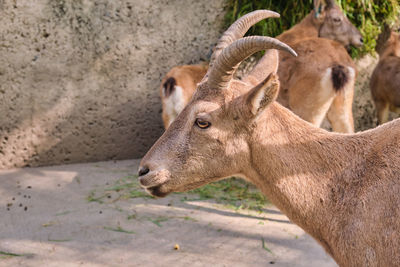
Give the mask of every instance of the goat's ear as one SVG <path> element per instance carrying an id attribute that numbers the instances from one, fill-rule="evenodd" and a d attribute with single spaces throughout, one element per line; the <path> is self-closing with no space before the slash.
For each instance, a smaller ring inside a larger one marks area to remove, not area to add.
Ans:
<path id="1" fill-rule="evenodd" d="M 244 95 L 245 105 L 249 110 L 252 116 L 256 116 L 262 112 L 268 105 L 276 99 L 278 94 L 279 88 L 279 82 L 278 77 L 276 73 L 271 73 L 267 78 Z"/>

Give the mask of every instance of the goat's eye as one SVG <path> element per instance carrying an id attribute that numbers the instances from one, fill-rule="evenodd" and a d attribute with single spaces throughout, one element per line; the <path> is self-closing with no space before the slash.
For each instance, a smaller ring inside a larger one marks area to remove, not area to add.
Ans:
<path id="1" fill-rule="evenodd" d="M 205 129 L 211 126 L 211 123 L 207 121 L 200 119 L 196 119 L 195 122 L 196 126 L 202 129 Z"/>

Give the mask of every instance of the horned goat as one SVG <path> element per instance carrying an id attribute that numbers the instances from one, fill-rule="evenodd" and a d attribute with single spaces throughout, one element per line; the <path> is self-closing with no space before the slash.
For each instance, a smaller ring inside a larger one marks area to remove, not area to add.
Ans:
<path id="1" fill-rule="evenodd" d="M 233 74 L 239 63 L 252 54 L 260 50 L 277 49 L 296 54 L 290 47 L 273 38 L 257 36 L 241 38 L 249 27 L 261 19 L 278 15 L 270 11 L 256 11 L 235 22 L 222 36 L 213 55 L 214 60 L 190 102 L 166 131 L 141 160 L 139 171 L 139 182 L 152 196 L 163 197 L 172 192 L 185 191 L 234 175 L 239 176 L 253 183 L 284 213 L 318 241 L 340 266 L 400 266 L 400 119 L 396 120 L 371 130 L 355 134 L 332 133 L 316 127 L 305 121 L 275 101 L 279 90 L 279 81 L 275 72 L 269 73 L 254 72 L 249 74 L 248 82 L 233 79 Z M 269 54 L 276 54 L 258 64 L 269 64 L 268 70 L 276 70 L 278 62 L 277 50 L 268 50 Z"/>

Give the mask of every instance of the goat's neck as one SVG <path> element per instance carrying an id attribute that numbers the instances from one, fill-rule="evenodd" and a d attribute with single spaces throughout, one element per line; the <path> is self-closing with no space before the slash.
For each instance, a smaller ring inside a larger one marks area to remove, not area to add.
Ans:
<path id="1" fill-rule="evenodd" d="M 283 42 L 289 45 L 293 44 L 298 41 L 309 38 L 318 37 L 319 35 L 319 30 L 321 25 L 319 24 L 318 23 L 314 17 L 314 13 L 313 11 L 308 15 L 301 21 L 290 29 L 279 35 L 277 38 L 278 39 Z"/>
<path id="2" fill-rule="evenodd" d="M 351 188 L 346 188 L 346 179 L 351 179 L 351 174 L 348 178 L 349 170 L 354 170 L 363 155 L 362 151 L 357 151 L 357 147 L 369 145 L 361 138 L 351 138 L 347 135 L 331 133 L 315 127 L 299 118 L 275 102 L 256 124 L 249 142 L 250 154 L 250 165 L 245 176 L 265 193 L 270 200 L 292 220 L 315 238 L 330 252 L 329 239 L 332 235 L 325 232 L 335 230 L 330 223 L 334 215 L 332 209 L 336 209 L 336 201 L 337 193 L 334 188 L 338 183 L 342 183 L 344 188 L 351 190 Z"/>

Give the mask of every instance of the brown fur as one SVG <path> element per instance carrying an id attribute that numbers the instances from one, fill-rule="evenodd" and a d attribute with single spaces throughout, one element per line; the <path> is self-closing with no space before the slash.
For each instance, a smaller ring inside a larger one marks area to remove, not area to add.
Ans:
<path id="1" fill-rule="evenodd" d="M 182 108 L 189 102 L 196 89 L 197 84 L 202 80 L 208 69 L 208 65 L 204 63 L 203 64 L 193 65 L 185 65 L 173 67 L 164 77 L 162 80 L 160 88 L 160 95 L 162 103 L 162 117 L 165 129 L 167 129 L 174 119 L 179 113 L 182 109 L 177 108 L 175 103 L 175 107 L 178 111 L 176 115 L 175 112 L 168 111 L 166 103 L 167 100 L 175 90 L 175 86 L 178 86 L 182 88 L 183 92 L 181 101 L 184 103 Z"/>
<path id="2" fill-rule="evenodd" d="M 352 44 L 358 46 L 362 44 L 360 33 L 343 14 L 338 6 L 333 2 L 323 7 L 317 18 L 314 10 L 297 25 L 276 38 L 290 45 L 298 53 L 298 57 L 294 58 L 284 52 L 280 52 L 280 63 L 278 72 L 281 83 L 281 90 L 278 101 L 295 112 L 299 116 L 317 126 L 321 125 L 323 119 L 326 114 L 334 131 L 343 132 L 354 132 L 354 127 L 352 111 L 352 105 L 356 68 L 354 63 L 344 47 Z M 327 72 L 331 72 L 330 82 L 321 83 Z M 349 68 L 353 69 L 353 73 L 350 73 Z M 333 20 L 340 20 L 339 24 Z"/>
<path id="3" fill-rule="evenodd" d="M 209 97 L 207 87 L 197 93 L 192 101 L 146 155 L 140 164 L 151 169 L 148 175 L 140 177 L 140 181 L 152 195 L 163 196 L 171 192 L 189 190 L 210 182 L 234 175 L 240 176 L 256 185 L 294 222 L 315 238 L 337 262 L 340 266 L 400 266 L 400 119 L 376 129 L 353 135 L 344 135 L 326 132 L 305 122 L 277 103 L 270 103 L 256 115 L 251 114 L 246 92 L 249 88 L 240 82 L 233 82 L 231 93 L 225 92 Z M 197 117 L 205 118 L 211 122 L 213 126 L 206 130 L 197 129 L 194 122 Z"/>
<path id="4" fill-rule="evenodd" d="M 316 239 L 336 261 L 341 266 L 400 266 L 400 120 L 396 120 L 375 129 L 356 134 L 331 133 L 313 126 L 273 100 L 278 96 L 279 82 L 275 73 L 260 73 L 242 81 L 232 79 L 227 89 L 221 90 L 210 87 L 206 78 L 200 83 L 191 101 L 167 130 L 146 154 L 140 165 L 140 184 L 152 195 L 162 197 L 172 192 L 186 191 L 226 177 L 239 176 L 253 183 L 295 223 Z M 271 50 L 268 70 L 275 70 L 278 63 L 277 51 Z M 208 122 L 210 126 L 204 130 L 195 125 L 197 119 Z M 269 76 L 259 84 L 255 85 L 250 82 Z"/>
<path id="5" fill-rule="evenodd" d="M 377 49 L 380 55 L 380 59 L 371 77 L 370 86 L 373 99 L 374 100 L 378 115 L 378 123 L 381 124 L 388 121 L 389 114 L 389 110 L 400 114 L 400 35 L 389 29 L 386 27 L 378 40 L 378 44 Z"/>

